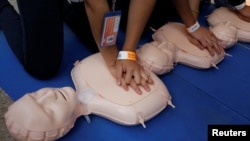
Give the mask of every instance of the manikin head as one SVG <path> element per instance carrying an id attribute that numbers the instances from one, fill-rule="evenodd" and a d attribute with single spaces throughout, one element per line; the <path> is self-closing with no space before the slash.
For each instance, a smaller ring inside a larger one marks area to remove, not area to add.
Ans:
<path id="1" fill-rule="evenodd" d="M 81 107 L 78 103 L 75 91 L 69 87 L 64 87 L 62 88 L 43 88 L 35 92 L 26 94 L 22 97 L 9 106 L 8 110 L 5 115 L 5 119 L 7 128 L 14 138 L 18 140 L 33 141 L 33 140 L 40 141 L 52 141 L 57 139 L 61 137 L 67 133 L 74 125 L 76 119 L 80 116 L 82 111 Z"/>

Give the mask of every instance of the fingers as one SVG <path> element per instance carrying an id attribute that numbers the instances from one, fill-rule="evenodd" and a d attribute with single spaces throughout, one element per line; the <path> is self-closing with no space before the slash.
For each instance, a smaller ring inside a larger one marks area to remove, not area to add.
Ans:
<path id="1" fill-rule="evenodd" d="M 120 86 L 126 91 L 128 91 L 129 90 L 128 85 L 125 80 L 126 79 L 121 78 L 121 82 L 120 80 L 121 84 Z"/>
<path id="2" fill-rule="evenodd" d="M 211 32 L 205 40 L 201 43 L 203 46 L 203 48 L 207 49 L 211 56 L 214 56 L 216 54 L 220 54 L 222 53 L 224 48 L 223 47 L 221 44 L 222 41 L 220 40 Z"/>
<path id="3" fill-rule="evenodd" d="M 132 78 L 133 80 L 134 75 L 132 71 L 125 71 L 124 69 L 123 73 L 124 77 L 126 83 L 129 84 L 131 80 Z"/>
<path id="4" fill-rule="evenodd" d="M 216 37 L 215 35 L 211 34 L 209 40 L 207 42 L 207 48 L 210 54 L 213 56 L 216 54 L 221 54 L 223 52 L 224 48 L 221 44 L 222 41 L 217 38 Z"/>
<path id="5" fill-rule="evenodd" d="M 123 74 L 121 80 L 121 85 L 123 88 L 123 89 L 127 91 L 129 88 L 130 86 L 138 95 L 142 94 L 142 89 L 144 89 L 146 91 L 150 91 L 150 89 L 149 85 L 153 84 L 154 83 L 151 77 L 150 76 L 149 72 L 145 71 L 147 70 L 142 69 L 139 71 L 137 71 L 133 73 L 129 73 L 129 75 L 127 72 L 123 72 Z M 129 77 L 131 78 L 126 78 Z"/>
<path id="6" fill-rule="evenodd" d="M 139 71 L 135 71 L 132 78 L 133 78 L 136 84 L 139 85 L 141 82 L 141 78 L 142 80 L 141 73 L 140 75 Z"/>
<path id="7" fill-rule="evenodd" d="M 121 86 L 121 84 L 122 86 L 124 82 L 125 84 L 125 80 L 122 79 L 123 75 L 123 71 L 122 66 L 118 66 L 116 69 L 116 78 L 117 84 Z"/>
<path id="8" fill-rule="evenodd" d="M 250 18 L 243 16 L 245 15 L 239 14 L 238 13 L 238 17 L 242 20 L 248 22 L 250 22 Z"/>
<path id="9" fill-rule="evenodd" d="M 133 79 L 130 84 L 130 85 L 137 94 L 141 95 L 142 93 L 142 92 L 138 84 L 136 84 L 136 83 Z"/>
<path id="10" fill-rule="evenodd" d="M 130 69 L 132 70 L 130 70 L 125 71 L 124 69 L 123 74 L 123 76 L 125 80 L 125 81 L 128 85 L 130 83 L 132 79 L 134 80 L 136 84 L 140 84 L 141 82 L 140 83 L 141 79 L 141 76 L 140 71 L 136 70 L 134 70 Z"/>
<path id="11" fill-rule="evenodd" d="M 189 41 L 200 49 L 203 50 L 204 48 L 204 47 L 199 41 L 192 37 L 193 36 L 188 35 L 188 37 L 187 37 Z"/>
<path id="12" fill-rule="evenodd" d="M 149 85 L 154 83 L 153 82 L 153 81 L 151 77 L 150 76 L 149 72 L 148 72 L 145 70 L 141 70 L 141 75 L 142 77 L 140 85 L 145 89 L 143 90 L 150 91 L 150 89 Z"/>
<path id="13" fill-rule="evenodd" d="M 245 8 L 245 9 L 240 10 L 242 11 L 235 10 L 235 12 L 240 19 L 246 21 L 246 22 L 250 22 L 250 15 L 248 10 L 246 9 L 250 9 L 250 7 L 248 6 L 246 7 Z"/>
<path id="14" fill-rule="evenodd" d="M 225 49 L 216 43 L 212 43 L 212 45 L 208 45 L 206 49 L 207 49 L 211 56 L 214 56 L 216 54 L 221 54 L 223 51 Z"/>
<path id="15" fill-rule="evenodd" d="M 203 27 L 200 27 L 198 30 L 192 33 L 188 36 L 188 40 L 199 48 L 203 50 L 204 49 L 206 49 L 212 57 L 213 56 L 216 54 L 220 54 L 222 53 L 224 48 L 221 44 L 222 40 L 218 39 L 213 33 L 213 32 Z"/>
<path id="16" fill-rule="evenodd" d="M 212 57 L 213 56 L 215 55 L 215 52 L 212 46 L 207 46 L 207 48 L 206 48 Z"/>
<path id="17" fill-rule="evenodd" d="M 150 73 L 146 70 L 143 69 L 141 73 L 142 78 L 144 78 L 143 81 L 145 80 L 145 82 L 149 84 L 153 84 L 153 81 L 151 77 L 150 78 Z"/>
<path id="18" fill-rule="evenodd" d="M 129 85 L 137 94 L 141 95 L 142 93 L 142 89 L 140 88 L 142 88 L 146 91 L 150 91 L 150 88 L 148 83 L 146 82 L 149 80 L 147 80 L 143 78 L 144 79 L 142 79 L 140 84 L 137 84 L 133 78 L 129 84 Z"/>
<path id="19" fill-rule="evenodd" d="M 217 54 L 221 54 L 223 52 L 224 48 L 220 43 L 218 40 L 217 42 L 213 42 L 213 46 L 216 53 Z"/>

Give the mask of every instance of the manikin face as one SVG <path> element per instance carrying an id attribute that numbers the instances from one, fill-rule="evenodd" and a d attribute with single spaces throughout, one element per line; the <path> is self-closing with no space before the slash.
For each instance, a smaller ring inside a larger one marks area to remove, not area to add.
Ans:
<path id="1" fill-rule="evenodd" d="M 77 104 L 77 100 L 75 92 L 72 88 L 68 87 L 61 88 L 44 88 L 37 91 L 33 93 L 27 94 L 25 95 L 10 106 L 8 113 L 21 127 L 34 131 L 46 131 L 59 129 L 64 127 L 70 123 L 72 123 L 72 120 L 75 120 L 74 113 L 76 109 Z"/>

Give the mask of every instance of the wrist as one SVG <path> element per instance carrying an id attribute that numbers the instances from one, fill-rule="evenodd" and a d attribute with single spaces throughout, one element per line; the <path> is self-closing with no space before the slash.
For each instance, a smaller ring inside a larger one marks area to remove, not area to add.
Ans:
<path id="1" fill-rule="evenodd" d="M 133 51 L 119 51 L 117 58 L 117 60 L 131 60 L 136 61 L 137 60 L 136 57 L 136 53 Z"/>
<path id="2" fill-rule="evenodd" d="M 186 28 L 188 33 L 191 33 L 197 31 L 200 27 L 200 25 L 198 21 L 196 21 L 195 24 L 194 24 L 191 26 L 187 28 Z"/>
<path id="3" fill-rule="evenodd" d="M 245 2 L 241 4 L 236 6 L 235 7 L 236 10 L 240 10 L 244 8 L 246 6 Z"/>
<path id="4" fill-rule="evenodd" d="M 100 48 L 100 52 L 102 56 L 105 61 L 106 65 L 111 67 L 115 65 L 118 53 L 118 50 L 116 45 L 111 46 L 102 48 Z"/>

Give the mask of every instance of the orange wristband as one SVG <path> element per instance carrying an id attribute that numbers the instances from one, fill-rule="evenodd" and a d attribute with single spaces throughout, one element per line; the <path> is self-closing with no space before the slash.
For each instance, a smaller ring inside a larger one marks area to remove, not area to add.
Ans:
<path id="1" fill-rule="evenodd" d="M 117 56 L 118 61 L 119 59 L 123 60 L 122 59 L 132 60 L 136 61 L 136 53 L 132 51 L 119 51 L 118 58 Z"/>

